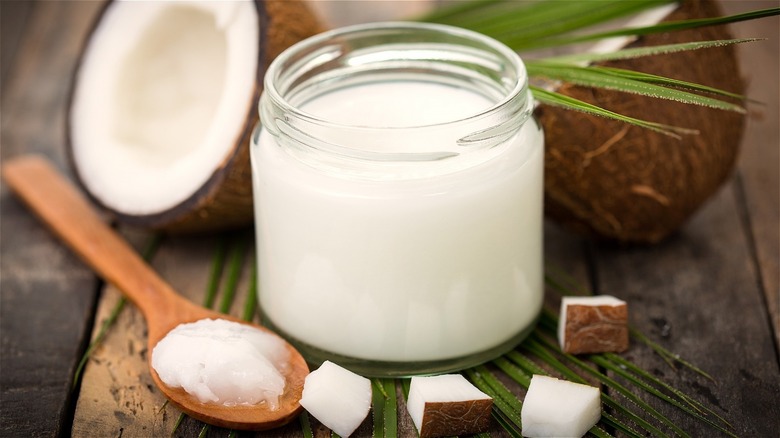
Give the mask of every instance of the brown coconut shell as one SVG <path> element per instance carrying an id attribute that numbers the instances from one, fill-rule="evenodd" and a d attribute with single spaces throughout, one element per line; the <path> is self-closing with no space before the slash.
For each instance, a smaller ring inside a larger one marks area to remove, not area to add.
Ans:
<path id="1" fill-rule="evenodd" d="M 658 242 L 674 232 L 724 183 L 734 168 L 745 121 L 743 114 L 616 92 L 566 85 L 557 90 L 562 93 L 632 117 L 699 130 L 699 135 L 686 135 L 680 140 L 623 123 L 560 108 L 541 106 L 538 115 L 546 134 L 545 179 L 545 212 L 547 217 L 569 229 L 589 236 L 622 242 L 643 243 Z M 630 69 L 707 85 L 741 94 L 745 90 L 734 46 L 602 63 L 607 66 Z M 733 38 L 725 26 L 716 26 L 642 37 L 630 46 L 645 46 Z M 663 21 L 670 21 L 722 15 L 715 1 L 703 1 L 686 1 Z"/>
<path id="2" fill-rule="evenodd" d="M 493 405 L 493 398 L 485 399 L 443 402 L 426 402 L 419 432 L 419 438 L 458 436 L 458 435 L 471 435 L 488 431 L 491 423 L 491 412 Z"/>
<path id="3" fill-rule="evenodd" d="M 264 74 L 273 59 L 289 46 L 324 30 L 315 15 L 304 2 L 291 0 L 285 1 L 273 1 L 255 0 L 260 28 L 260 49 L 255 88 L 246 115 L 246 122 L 231 151 L 215 169 L 206 183 L 185 201 L 163 212 L 147 215 L 131 215 L 107 207 L 91 194 L 81 180 L 79 168 L 73 157 L 70 130 L 70 121 L 66 122 L 67 156 L 79 184 L 92 200 L 120 222 L 142 228 L 176 232 L 192 232 L 234 228 L 250 224 L 253 217 L 253 207 L 249 150 L 250 135 L 259 118 L 257 104 L 262 91 Z M 88 36 L 79 59 L 83 58 L 89 39 L 111 2 L 109 1 L 98 16 Z M 71 106 L 78 74 L 78 66 L 72 82 L 68 108 Z"/>

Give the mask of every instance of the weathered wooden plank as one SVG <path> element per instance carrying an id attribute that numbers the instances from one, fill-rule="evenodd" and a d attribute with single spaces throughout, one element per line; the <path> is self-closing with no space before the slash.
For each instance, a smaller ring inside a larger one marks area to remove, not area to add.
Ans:
<path id="1" fill-rule="evenodd" d="M 646 367 L 652 367 L 656 373 L 716 409 L 735 425 L 739 436 L 770 436 L 778 430 L 780 382 L 776 344 L 773 349 L 769 320 L 773 321 L 776 343 L 780 322 L 778 272 L 779 245 L 778 230 L 779 151 L 778 96 L 780 22 L 776 18 L 731 26 L 737 37 L 766 37 L 770 40 L 739 46 L 741 72 L 748 82 L 747 96 L 763 102 L 760 106 L 751 104 L 736 177 L 674 240 L 656 248 L 623 252 L 611 249 L 600 253 L 599 274 L 602 289 L 626 288 L 635 323 L 644 331 L 661 340 L 663 345 L 703 368 L 719 380 L 713 383 L 688 371 L 674 372 L 645 348 L 632 349 L 629 355 Z M 726 14 L 769 6 L 766 2 L 722 2 Z M 675 410 L 662 407 L 678 424 L 691 427 L 692 421 Z M 646 279 L 637 282 L 632 276 Z"/>
<path id="2" fill-rule="evenodd" d="M 748 80 L 747 96 L 763 103 L 759 105 L 751 104 L 736 178 L 673 240 L 655 248 L 626 250 L 600 248 L 598 276 L 602 290 L 615 290 L 618 295 L 624 287 L 632 308 L 633 322 L 668 348 L 703 368 L 718 379 L 716 384 L 687 371 L 673 372 L 646 348 L 632 348 L 628 356 L 712 407 L 733 423 L 739 436 L 771 436 L 780 426 L 776 401 L 780 395 L 780 372 L 777 343 L 780 318 L 780 287 L 778 283 L 779 237 L 778 192 L 780 185 L 778 96 L 780 20 L 773 18 L 732 26 L 737 37 L 768 37 L 767 41 L 739 46 L 742 75 Z M 726 14 L 771 6 L 764 2 L 722 2 Z M 702 427 L 682 414 L 655 401 L 677 423 L 692 430 Z M 774 338 L 769 321 L 774 324 Z"/>
<path id="3" fill-rule="evenodd" d="M 128 304 L 89 361 L 83 376 L 83 382 L 75 412 L 73 435 L 80 436 L 95 433 L 102 436 L 112 436 L 124 433 L 134 436 L 171 434 L 180 412 L 173 407 L 165 404 L 165 399 L 155 387 L 149 374 L 147 358 L 150 353 L 146 346 L 146 324 L 141 313 L 132 305 Z M 178 292 L 196 302 L 203 302 L 209 278 L 214 238 L 171 238 L 164 241 L 155 256 L 152 265 Z M 96 318 L 94 337 L 113 309 L 119 297 L 118 291 L 110 286 L 104 290 Z M 133 241 L 138 242 L 151 237 L 142 233 L 138 235 L 131 234 Z M 245 289 L 247 280 L 243 279 L 239 287 Z M 184 431 L 190 423 L 184 423 Z"/>
<path id="4" fill-rule="evenodd" d="M 198 436 L 205 425 L 188 417 L 176 428 L 180 413 L 176 408 L 165 404 L 165 399 L 154 386 L 148 373 L 146 338 L 146 324 L 140 312 L 128 304 L 89 361 L 84 373 L 74 420 L 73 435 L 97 434 L 103 436 L 113 436 L 122 433 L 130 436 L 169 435 L 175 431 L 175 436 Z M 219 245 L 225 244 L 227 251 L 219 282 L 219 291 L 212 307 L 220 308 L 229 281 L 231 260 L 237 253 L 241 255 L 238 281 L 230 314 L 241 317 L 249 289 L 249 278 L 252 260 L 252 233 L 248 230 L 229 236 L 194 236 L 165 238 L 151 265 L 180 293 L 196 303 L 204 303 L 210 279 L 214 258 Z M 115 288 L 107 287 L 101 300 L 95 326 L 94 337 L 112 310 L 119 296 Z M 300 435 L 297 423 L 274 431 L 274 436 L 296 436 Z M 208 436 L 227 436 L 229 431 L 211 427 Z M 141 240 L 141 236 L 134 236 L 133 241 Z"/>
<path id="5" fill-rule="evenodd" d="M 770 312 L 778 351 L 780 351 L 780 112 L 780 84 L 780 17 L 774 17 L 754 23 L 741 23 L 733 26 L 734 36 L 744 38 L 759 35 L 768 39 L 738 47 L 743 63 L 742 74 L 748 82 L 747 96 L 763 103 L 749 106 L 750 112 L 738 168 L 739 178 L 744 195 L 745 208 L 749 212 L 746 217 L 755 248 L 755 256 L 761 282 Z M 746 2 L 724 2 L 724 9 L 730 14 L 753 8 L 767 7 L 769 2 Z"/>
<path id="6" fill-rule="evenodd" d="M 164 397 L 154 388 L 148 375 L 145 324 L 139 312 L 132 305 L 124 309 L 116 323 L 90 360 L 85 370 L 74 421 L 73 436 L 79 436 L 90 433 L 114 437 L 120 433 L 132 436 L 172 434 L 179 413 L 174 407 L 164 405 Z M 251 232 L 247 231 L 227 237 L 214 236 L 200 237 L 177 237 L 166 239 L 153 261 L 154 268 L 181 293 L 196 303 L 203 302 L 219 240 L 227 241 L 226 262 L 220 283 L 223 292 L 228 279 L 230 258 L 248 236 L 251 240 Z M 583 246 L 580 240 L 564 233 L 552 226 L 547 226 L 546 241 L 550 243 L 547 253 L 562 270 L 580 274 L 578 280 L 584 281 L 585 271 L 582 254 Z M 253 243 L 249 242 L 243 262 L 234 305 L 230 314 L 239 315 L 248 290 L 248 277 L 252 262 L 251 253 Z M 109 286 L 103 293 L 96 320 L 95 335 L 114 306 L 119 294 Z M 399 387 L 398 398 L 399 435 L 414 436 L 415 432 Z M 175 435 L 185 437 L 198 436 L 205 425 L 187 417 L 178 428 Z M 299 424 L 294 423 L 271 433 L 243 433 L 242 436 L 302 436 Z M 369 417 L 354 434 L 358 437 L 371 436 L 372 424 Z M 317 420 L 311 417 L 310 421 L 318 436 L 326 436 L 327 432 Z M 227 436 L 228 431 L 211 427 L 209 436 Z M 494 423 L 492 433 L 496 436 L 503 436 L 499 425 Z M 222 295 L 218 295 L 215 304 L 219 305 Z M 141 240 L 136 236 L 133 241 Z"/>
<path id="7" fill-rule="evenodd" d="M 778 284 L 778 222 L 778 173 L 778 76 L 780 28 L 777 18 L 734 25 L 737 37 L 765 36 L 771 40 L 739 47 L 743 74 L 748 80 L 748 96 L 765 103 L 751 107 L 737 178 L 679 234 L 659 247 L 630 249 L 597 245 L 596 291 L 621 296 L 629 301 L 633 323 L 666 347 L 715 375 L 719 382 L 713 383 L 687 370 L 675 372 L 645 346 L 634 345 L 626 356 L 710 406 L 733 422 L 739 436 L 772 436 L 780 426 L 776 401 L 780 396 L 777 347 L 773 348 L 769 317 L 774 321 L 775 342 L 778 338 L 780 290 Z M 648 400 L 686 430 L 715 435 L 710 429 L 654 399 Z M 723 2 L 726 14 L 770 6 L 765 2 Z"/>
<path id="8" fill-rule="evenodd" d="M 739 436 L 770 436 L 777 431 L 779 408 L 776 402 L 780 397 L 780 368 L 777 363 L 770 328 L 752 264 L 748 239 L 741 226 L 733 182 L 719 193 L 690 223 L 681 233 L 670 240 L 654 247 L 622 248 L 599 246 L 597 254 L 598 273 L 602 290 L 622 297 L 629 302 L 631 323 L 667 348 L 700 367 L 717 379 L 712 382 L 686 370 L 674 372 L 647 348 L 635 344 L 626 355 L 641 366 L 711 406 L 731 421 Z M 701 430 L 684 415 L 659 403 L 654 402 L 678 424 L 689 430 Z"/>
<path id="9" fill-rule="evenodd" d="M 114 339 L 106 341 L 100 352 L 92 360 L 88 368 L 89 377 L 86 377 L 82 386 L 73 434 L 77 436 L 114 435 L 139 436 L 162 435 L 170 434 L 172 419 L 178 415 L 172 408 L 166 407 L 161 413 L 156 407 L 161 405 L 158 394 L 154 388 L 150 389 L 146 386 L 149 382 L 146 373 L 144 324 L 139 314 L 130 306 L 123 313 L 122 320 L 111 335 Z M 65 77 L 53 77 L 68 64 L 61 59 L 45 61 L 37 60 L 17 68 L 21 73 L 14 76 L 13 85 L 7 88 L 10 94 L 4 93 L 3 100 L 3 153 L 31 150 L 38 150 L 53 154 L 55 159 L 62 163 L 59 150 L 51 152 L 49 147 L 61 140 L 51 140 L 61 134 L 62 110 L 59 102 L 64 94 L 63 85 Z M 155 260 L 155 267 L 181 291 L 196 302 L 201 299 L 206 276 L 210 267 L 208 262 L 215 243 L 207 239 L 203 241 L 176 238 L 165 243 Z M 11 412 L 16 416 L 6 418 L 6 402 L 13 403 L 18 399 L 6 398 L 6 381 L 3 380 L 3 427 L 7 425 L 14 434 L 30 431 L 32 435 L 39 434 L 49 434 L 52 430 L 51 412 L 39 409 L 42 404 L 57 404 L 53 401 L 46 401 L 52 392 L 39 388 L 32 389 L 17 387 L 21 394 L 18 398 L 28 408 L 24 411 L 18 410 Z M 36 26 L 34 42 L 28 42 L 26 46 L 32 48 L 29 53 L 44 53 L 52 50 L 50 44 L 42 42 L 63 37 L 64 44 L 70 47 L 72 41 L 78 34 L 68 23 L 76 19 L 70 11 L 63 11 L 61 6 L 54 4 L 47 4 L 48 11 L 45 20 L 37 19 L 34 23 L 46 23 L 45 27 Z M 549 258 L 562 267 L 565 271 L 573 273 L 581 280 L 588 279 L 587 271 L 581 260 L 583 244 L 576 238 L 561 234 L 561 238 L 546 238 Z M 3 281 L 3 327 L 3 379 L 9 367 L 29 363 L 33 365 L 45 358 L 36 358 L 30 362 L 26 361 L 33 355 L 32 350 L 25 351 L 25 357 L 14 362 L 6 362 L 6 351 L 16 352 L 17 346 L 12 342 L 6 343 L 6 333 L 12 333 L 17 330 L 26 331 L 28 326 L 15 325 L 6 327 L 6 309 L 55 308 L 50 299 L 43 303 L 39 301 L 32 302 L 28 300 L 21 304 L 17 301 L 6 301 L 6 265 L 3 265 L 2 277 Z M 742 401 L 731 398 L 721 398 L 723 392 L 734 389 L 734 381 L 738 382 L 747 379 L 747 374 L 741 374 L 737 380 L 726 376 L 727 386 L 715 395 L 714 402 L 722 404 L 733 413 L 742 409 L 751 409 L 754 403 L 766 400 L 767 391 L 771 392 L 771 386 L 763 389 L 759 384 L 758 396 L 754 399 L 749 392 L 741 392 Z M 26 256 L 9 251 L 14 241 L 4 232 L 2 262 L 18 257 L 24 266 L 34 266 L 50 256 L 49 245 L 55 245 L 47 242 L 46 249 Z M 627 275 L 635 275 L 639 277 L 649 272 L 654 277 L 649 280 L 639 282 L 639 288 L 655 290 L 652 286 L 652 281 L 659 281 L 653 273 L 654 258 L 649 256 L 632 256 L 634 250 L 628 250 L 629 260 L 645 263 L 644 269 L 635 269 L 629 264 L 624 266 Z M 684 253 L 689 252 L 688 258 L 697 261 L 701 257 L 707 258 L 709 253 L 698 246 L 693 250 L 679 243 L 671 250 L 664 245 L 665 250 L 659 250 L 669 258 L 679 257 L 678 251 Z M 5 229 L 19 230 L 20 236 L 25 234 L 25 227 L 30 227 L 29 223 L 8 222 L 7 217 L 17 217 L 20 212 L 7 211 L 8 205 L 13 206 L 3 191 L 3 225 Z M 760 196 L 750 197 L 763 193 L 772 185 L 763 184 L 757 189 L 752 189 L 746 175 L 753 172 L 742 171 L 748 199 L 754 199 L 759 204 L 768 202 Z M 41 290 L 41 286 L 38 282 L 42 277 L 45 281 L 47 274 L 36 271 L 27 270 L 24 275 L 30 275 L 19 282 L 35 291 Z M 100 323 L 117 297 L 116 292 L 109 289 L 104 292 L 96 323 Z M 194 421 L 186 420 L 176 436 L 197 436 L 203 425 Z M 44 88 L 31 97 L 26 95 L 32 87 L 40 87 L 39 81 L 49 81 L 47 87 L 54 87 L 53 83 L 59 83 L 52 95 L 56 101 L 54 105 L 40 95 L 52 92 L 52 88 Z M 684 374 L 680 377 L 671 376 L 696 391 L 708 383 L 695 379 L 689 374 Z M 408 437 L 414 435 L 402 404 L 399 413 L 402 435 Z M 67 8 L 78 8 L 85 16 L 80 17 L 85 20 L 99 5 L 89 2 L 80 2 Z M 47 265 L 58 275 L 72 275 L 70 265 L 56 262 L 51 264 L 47 260 Z M 622 282 L 610 279 L 609 274 L 600 269 L 597 277 L 607 279 L 600 283 L 601 292 L 609 292 L 610 285 Z M 660 335 L 659 325 L 663 325 L 663 319 L 657 318 L 645 321 L 644 328 L 648 331 Z M 292 425 L 284 430 L 274 431 L 273 436 L 300 436 L 296 425 Z M 60 347 L 71 345 L 68 338 L 57 344 L 49 338 L 50 342 L 42 346 L 54 350 Z M 6 102 L 29 102 L 29 107 L 23 107 L 21 111 L 10 110 Z M 713 262 L 696 265 L 697 269 L 712 268 L 715 272 L 721 268 Z M 370 426 L 367 421 L 359 431 L 358 436 L 370 436 Z M 648 362 L 659 366 L 659 371 L 668 374 L 668 370 L 658 365 L 660 361 L 653 357 L 648 357 Z M 79 283 L 79 279 L 63 278 L 62 282 L 73 287 Z M 317 426 L 317 422 L 312 420 L 318 436 L 327 436 L 326 431 Z M 226 436 L 228 432 L 220 430 L 212 430 L 208 436 Z M 771 271 L 763 271 L 765 285 L 771 283 Z M 771 131 L 774 126 L 775 132 L 777 125 L 767 117 L 765 127 Z M 63 250 L 54 250 L 56 257 L 69 258 L 67 252 Z M 677 336 L 683 326 L 675 323 L 671 336 Z M 36 408 L 45 421 L 37 421 L 38 417 L 29 416 Z M 30 419 L 38 425 L 15 423 L 20 419 Z M 656 303 L 648 309 L 665 309 L 666 304 Z M 623 260 L 624 254 L 616 253 L 611 256 L 618 261 L 628 262 Z M 245 291 L 246 272 L 242 272 L 242 284 L 239 289 Z M 761 303 L 752 298 L 749 304 L 756 305 L 756 309 L 761 309 Z M 106 405 L 97 406 L 89 397 L 95 397 Z M 675 300 L 688 300 L 678 292 L 674 296 Z M 47 322 L 30 321 L 30 325 L 37 327 Z M 702 357 L 703 363 L 708 365 L 712 362 L 712 358 Z M 756 245 L 760 247 L 763 238 L 757 234 Z M 744 272 L 740 271 L 737 276 L 743 280 L 748 269 Z M 754 217 L 753 210 L 760 207 L 750 206 L 751 211 L 751 221 Z M 678 350 L 679 345 L 674 344 L 673 348 L 687 356 L 684 351 Z M 705 280 L 699 279 L 696 287 L 701 287 Z M 39 108 L 43 101 L 52 106 Z M 759 418 L 757 423 L 772 424 Z M 771 266 L 771 257 L 768 263 L 764 262 L 761 266 Z M 713 319 L 723 319 L 722 315 L 718 313 Z M 659 269 L 672 263 L 662 262 Z M 720 275 L 731 275 L 735 273 L 731 271 Z M 39 135 L 42 131 L 48 137 L 44 138 Z M 26 122 L 35 119 L 33 126 Z M 28 281 L 33 277 L 39 279 L 34 282 Z M 25 238 L 18 242 L 32 242 Z M 55 128 L 51 128 L 47 123 L 54 123 Z M 771 287 L 767 287 L 766 292 L 772 293 Z M 771 164 L 771 160 L 758 160 Z M 763 429 L 746 429 L 750 432 Z M 51 22 L 56 17 L 58 25 Z M 31 408 L 30 403 L 35 403 L 35 409 Z M 763 221 L 771 227 L 773 223 Z M 770 379 L 778 376 L 769 374 Z M 70 53 L 74 60 L 76 53 Z M 635 279 L 629 285 L 635 286 Z M 43 397 L 43 403 L 36 396 Z M 735 206 L 732 201 L 728 208 Z M 8 145 L 14 145 L 12 149 L 8 149 Z M 262 437 L 270 434 L 257 434 Z M 678 302 L 670 300 L 671 305 Z M 40 70 L 51 69 L 44 73 Z M 777 219 L 774 224 L 776 233 Z M 726 369 L 730 372 L 735 370 L 731 368 Z M 771 255 L 771 246 L 767 252 Z M 697 304 L 688 304 L 694 308 Z M 31 380 L 37 386 L 39 382 Z M 721 252 L 724 247 L 717 247 Z M 54 388 L 55 393 L 61 389 Z M 715 331 L 715 335 L 723 333 Z M 752 373 L 750 368 L 745 371 Z M 194 267 L 188 267 L 191 262 Z M 35 374 L 36 379 L 41 377 Z M 706 391 L 701 393 L 706 396 Z"/>
<path id="10" fill-rule="evenodd" d="M 36 152 L 45 154 L 63 168 L 64 159 L 65 106 L 72 72 L 85 34 L 91 23 L 94 14 L 100 6 L 100 2 L 38 2 L 26 28 L 12 71 L 4 82 L 2 101 L 2 112 L 3 158 L 20 153 Z"/>
<path id="11" fill-rule="evenodd" d="M 128 304 L 89 361 L 84 373 L 72 430 L 74 436 L 93 434 L 108 436 L 123 434 L 130 436 L 169 435 L 175 431 L 175 436 L 190 437 L 199 435 L 205 425 L 186 416 L 179 427 L 174 426 L 181 413 L 173 407 L 165 405 L 165 399 L 154 386 L 148 374 L 145 322 L 139 311 Z M 230 313 L 240 317 L 248 292 L 253 248 L 252 233 L 248 230 L 231 236 L 175 237 L 166 239 L 151 264 L 181 294 L 198 303 L 203 303 L 209 283 L 214 258 L 221 241 L 227 244 L 226 258 L 219 283 L 220 290 L 214 302 L 214 308 L 219 308 L 229 281 L 231 258 L 238 252 L 243 254 L 235 298 Z M 103 321 L 107 319 L 120 294 L 111 287 L 107 287 L 100 302 L 93 337 L 97 334 Z M 287 426 L 273 431 L 272 436 L 302 437 L 300 426 L 295 422 Z M 371 436 L 371 423 L 367 420 L 357 432 L 355 436 Z M 209 428 L 209 436 L 218 437 L 227 436 L 230 431 L 217 428 Z M 322 435 L 326 430 L 312 417 L 311 426 Z M 244 432 L 240 436 L 268 436 L 268 434 Z"/>
<path id="12" fill-rule="evenodd" d="M 31 13 L 34 3 L 23 1 L 6 1 L 0 3 L 0 29 L 2 29 L 2 39 L 0 42 L 0 87 L 4 84 L 10 73 L 13 62 L 17 55 L 21 37 L 24 32 L 27 21 Z"/>
<path id="13" fill-rule="evenodd" d="M 0 357 L 0 394 L 2 405 L 0 412 L 0 434 L 11 436 L 45 436 L 68 432 L 71 421 L 71 378 L 91 322 L 97 284 L 95 277 L 51 236 L 11 195 L 1 183 L 0 197 L 3 233 L 0 248 L 0 277 L 2 293 L 0 297 L 0 343 L 2 350 Z M 3 65 L 0 142 L 2 159 L 33 150 L 50 156 L 62 167 L 62 118 L 68 78 L 75 58 L 73 54 L 79 44 L 74 37 L 86 24 L 81 9 L 72 10 L 62 3 L 37 4 L 26 14 L 7 16 L 11 9 L 3 3 L 2 46 L 4 50 L 14 44 L 13 65 Z M 26 26 L 21 30 L 10 24 L 17 20 Z"/>
<path id="14" fill-rule="evenodd" d="M 0 431 L 27 436 L 37 436 L 59 431 L 62 425 L 71 423 L 68 408 L 71 391 L 71 378 L 75 362 L 90 324 L 97 285 L 95 279 L 74 256 L 65 250 L 30 217 L 29 213 L 3 187 L 1 196 L 3 237 L 0 249 L 0 277 L 2 282 L 0 300 L 0 342 L 2 346 L 0 382 L 2 405 L 0 412 Z"/>

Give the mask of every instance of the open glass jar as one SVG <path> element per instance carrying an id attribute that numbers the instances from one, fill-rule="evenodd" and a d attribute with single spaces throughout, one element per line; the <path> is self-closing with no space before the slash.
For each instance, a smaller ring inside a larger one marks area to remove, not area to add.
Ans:
<path id="1" fill-rule="evenodd" d="M 297 347 L 315 365 L 327 359 L 367 376 L 397 376 L 452 371 L 487 361 L 511 349 L 531 331 L 541 307 L 543 295 L 542 251 L 543 133 L 531 114 L 533 106 L 524 66 L 518 56 L 504 45 L 477 33 L 446 26 L 409 23 L 373 23 L 334 30 L 303 41 L 281 54 L 268 68 L 259 108 L 261 121 L 253 135 L 251 148 L 259 271 L 259 300 L 265 322 Z"/>

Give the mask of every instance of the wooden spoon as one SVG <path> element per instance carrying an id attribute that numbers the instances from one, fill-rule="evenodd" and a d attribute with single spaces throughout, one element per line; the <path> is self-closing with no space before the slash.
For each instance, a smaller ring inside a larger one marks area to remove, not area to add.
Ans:
<path id="1" fill-rule="evenodd" d="M 77 189 L 48 162 L 40 156 L 24 156 L 8 160 L 2 167 L 5 181 L 37 215 L 90 266 L 106 280 L 123 292 L 143 313 L 147 322 L 149 352 L 171 330 L 180 324 L 208 318 L 220 318 L 247 324 L 268 332 L 265 328 L 196 305 L 176 293 L 134 250 L 128 243 L 104 223 Z M 151 366 L 151 354 L 148 355 L 151 375 L 156 384 L 165 396 L 182 411 L 203 422 L 222 427 L 246 430 L 266 430 L 283 425 L 295 418 L 302 408 L 299 403 L 305 377 L 309 372 L 306 362 L 297 350 L 285 341 L 290 357 L 290 366 L 285 374 L 286 385 L 277 410 L 271 410 L 264 404 L 228 407 L 223 405 L 202 403 L 180 388 L 171 388 L 164 384 Z"/>

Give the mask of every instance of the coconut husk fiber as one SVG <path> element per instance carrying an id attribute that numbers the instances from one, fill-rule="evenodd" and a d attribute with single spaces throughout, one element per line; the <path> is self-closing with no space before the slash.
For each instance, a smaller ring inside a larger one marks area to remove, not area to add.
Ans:
<path id="1" fill-rule="evenodd" d="M 699 135 L 685 135 L 679 140 L 638 127 L 560 108 L 540 107 L 538 116 L 545 130 L 546 140 L 545 173 L 545 212 L 547 217 L 569 229 L 595 238 L 632 243 L 655 243 L 674 233 L 728 178 L 734 167 L 745 122 L 743 114 L 616 92 L 564 85 L 558 91 L 566 95 L 592 103 L 615 112 L 638 118 L 681 127 L 699 129 Z M 744 89 L 734 46 L 718 48 L 602 63 L 607 66 L 625 68 L 707 85 L 741 94 Z M 645 46 L 733 38 L 725 26 L 716 26 L 642 37 L 630 46 Z M 714 1 L 686 1 L 663 21 L 670 21 L 722 15 Z"/>
<path id="2" fill-rule="evenodd" d="M 242 131 L 229 154 L 215 169 L 206 183 L 190 197 L 178 205 L 159 213 L 147 215 L 133 215 L 114 210 L 102 204 L 100 200 L 90 194 L 86 186 L 80 180 L 81 186 L 94 202 L 104 208 L 108 214 L 122 223 L 142 228 L 174 232 L 198 232 L 249 226 L 253 217 L 253 206 L 249 146 L 251 132 L 258 120 L 257 102 L 262 91 L 264 74 L 271 61 L 289 46 L 324 30 L 315 15 L 303 1 L 274 1 L 254 0 L 260 27 L 260 52 L 255 87 Z M 73 146 L 68 142 L 67 148 L 71 166 L 78 181 L 79 169 L 71 153 Z M 94 26 L 99 24 L 102 13 L 97 16 Z M 71 89 L 75 88 L 76 74 Z M 72 136 L 68 133 L 67 138 L 69 142 Z"/>

